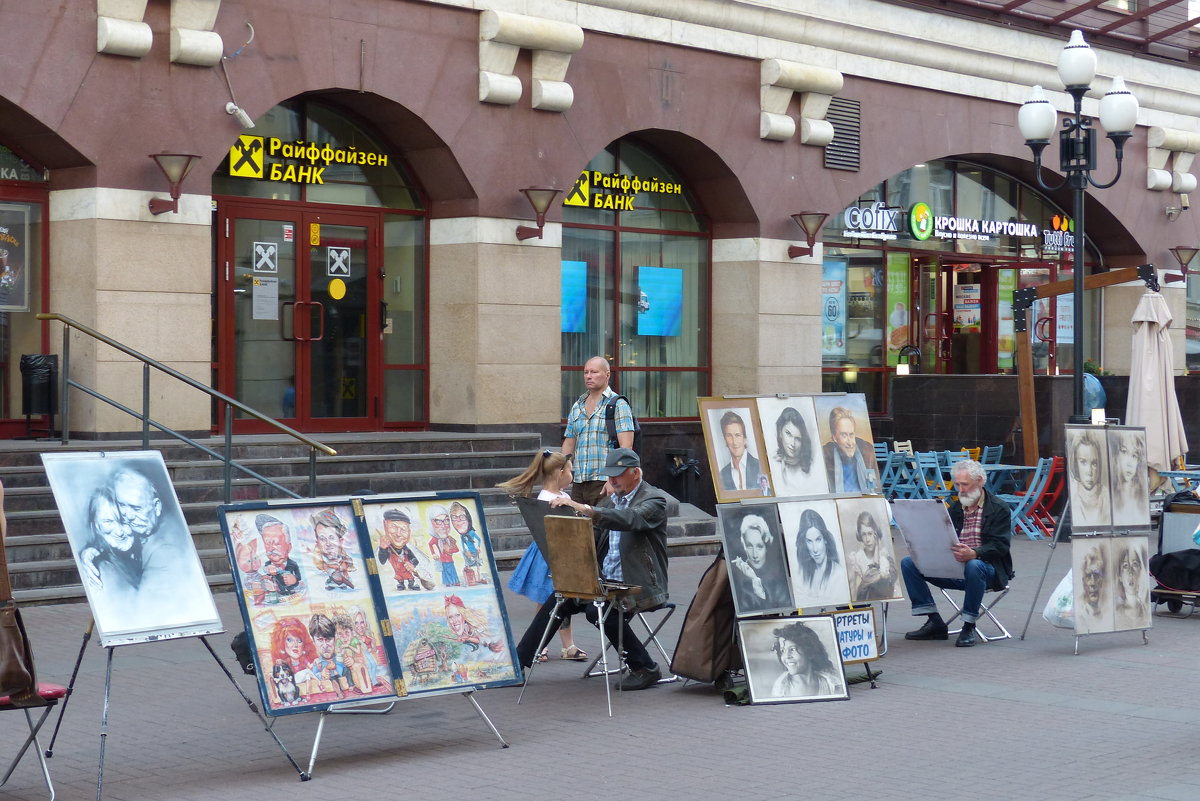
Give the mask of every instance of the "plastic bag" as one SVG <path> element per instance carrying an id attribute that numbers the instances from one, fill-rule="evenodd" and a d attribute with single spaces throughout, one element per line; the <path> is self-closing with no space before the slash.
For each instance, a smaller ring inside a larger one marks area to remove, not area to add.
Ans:
<path id="1" fill-rule="evenodd" d="M 1043 612 L 1043 618 L 1052 625 L 1056 627 L 1074 629 L 1072 572 L 1069 570 L 1058 584 L 1048 600 Z"/>

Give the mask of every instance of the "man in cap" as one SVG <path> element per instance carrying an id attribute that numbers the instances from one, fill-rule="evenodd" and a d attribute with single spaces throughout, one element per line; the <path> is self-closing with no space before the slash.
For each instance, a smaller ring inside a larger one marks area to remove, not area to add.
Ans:
<path id="1" fill-rule="evenodd" d="M 291 596 L 303 589 L 301 573 L 297 563 L 289 557 L 292 545 L 287 527 L 282 521 L 271 515 L 260 513 L 255 517 L 255 525 L 263 541 L 268 562 L 262 567 L 262 572 L 279 597 Z"/>
<path id="2" fill-rule="evenodd" d="M 582 516 L 592 519 L 596 534 L 600 573 L 603 578 L 638 586 L 637 591 L 621 599 L 622 609 L 607 615 L 604 634 L 615 647 L 622 642 L 629 674 L 616 686 L 623 691 L 639 690 L 654 686 L 662 677 L 662 672 L 628 624 L 636 613 L 657 608 L 668 600 L 667 581 L 666 527 L 668 515 L 668 495 L 643 480 L 639 456 L 629 448 L 617 448 L 609 454 L 601 471 L 607 478 L 609 494 L 593 506 L 567 498 L 554 498 L 551 507 L 569 507 Z M 518 657 L 523 667 L 530 667 L 550 623 L 556 599 L 552 596 L 542 606 L 517 646 Z M 559 610 L 560 617 L 583 611 L 594 626 L 598 620 L 597 608 L 591 603 L 568 600 Z M 552 636 L 563 618 L 555 617 L 548 636 Z"/>
<path id="3" fill-rule="evenodd" d="M 378 555 L 380 562 L 386 561 L 393 569 L 397 590 L 421 590 L 415 570 L 420 561 L 410 545 L 411 533 L 411 519 L 405 512 L 399 509 L 389 509 L 383 513 L 383 531 L 380 536 Z"/>

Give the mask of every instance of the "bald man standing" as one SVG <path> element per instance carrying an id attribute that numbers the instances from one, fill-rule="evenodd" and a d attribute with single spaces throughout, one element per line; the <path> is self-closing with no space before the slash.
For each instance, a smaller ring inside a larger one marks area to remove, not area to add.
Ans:
<path id="1" fill-rule="evenodd" d="M 561 450 L 564 455 L 574 456 L 574 480 L 569 493 L 577 503 L 595 505 L 605 494 L 604 488 L 607 477 L 602 473 L 607 457 L 613 448 L 608 437 L 605 409 L 609 404 L 615 403 L 615 425 L 619 448 L 632 448 L 634 440 L 634 419 L 629 404 L 609 387 L 610 365 L 604 357 L 594 356 L 584 364 L 584 382 L 587 391 L 574 402 L 568 415 L 565 436 Z"/>

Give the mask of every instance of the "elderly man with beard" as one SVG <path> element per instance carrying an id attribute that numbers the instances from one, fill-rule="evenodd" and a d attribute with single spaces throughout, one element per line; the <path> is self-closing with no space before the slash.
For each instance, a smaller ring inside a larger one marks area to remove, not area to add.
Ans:
<path id="1" fill-rule="evenodd" d="M 948 640 L 947 625 L 939 613 L 928 585 L 965 591 L 962 609 L 963 626 L 955 646 L 966 647 L 976 645 L 976 623 L 986 589 L 999 590 L 1007 585 L 1013 574 L 1010 550 L 1012 527 L 1009 507 L 984 490 L 986 474 L 981 465 L 973 460 L 961 460 L 952 467 L 952 475 L 959 498 L 949 508 L 949 514 L 960 541 L 952 547 L 955 558 L 964 565 L 964 579 L 952 579 L 924 576 L 909 556 L 901 561 L 901 570 L 912 606 L 912 614 L 929 616 L 924 625 L 904 636 L 909 640 Z"/>

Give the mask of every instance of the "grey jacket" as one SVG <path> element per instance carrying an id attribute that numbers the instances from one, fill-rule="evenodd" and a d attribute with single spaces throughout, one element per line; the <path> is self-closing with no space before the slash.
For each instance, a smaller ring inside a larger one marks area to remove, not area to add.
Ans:
<path id="1" fill-rule="evenodd" d="M 607 496 L 594 507 L 594 525 L 596 529 L 598 559 L 602 563 L 608 551 L 609 531 L 622 531 L 620 542 L 621 562 L 624 582 L 640 586 L 641 590 L 625 599 L 624 606 L 627 610 L 641 611 L 654 608 L 668 600 L 667 576 L 666 528 L 668 516 L 668 496 L 662 491 L 643 480 L 626 509 L 616 510 L 612 496 Z"/>

